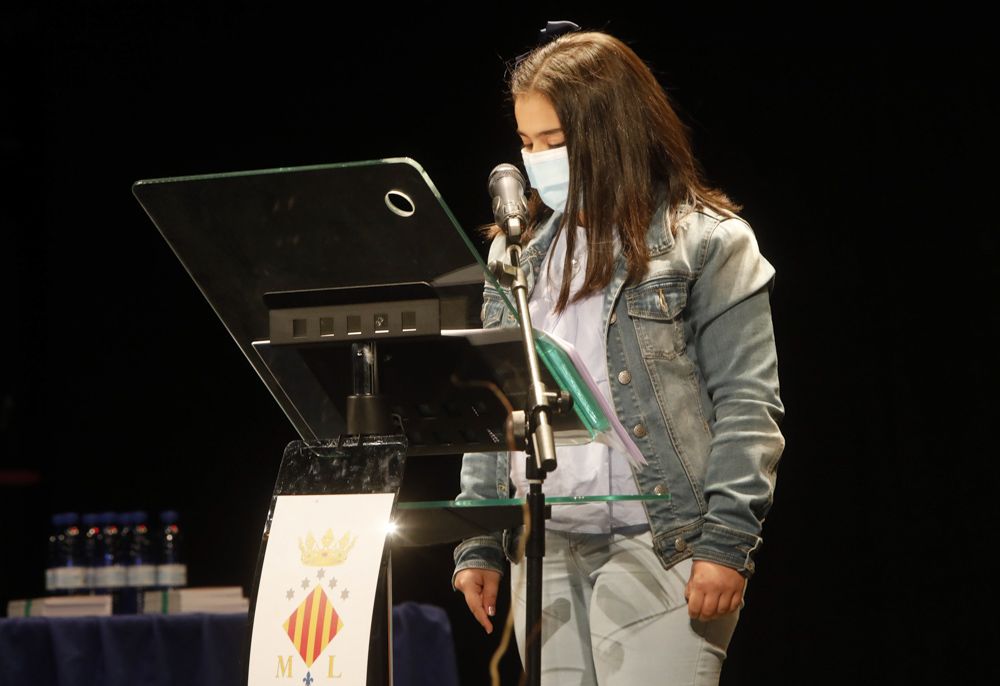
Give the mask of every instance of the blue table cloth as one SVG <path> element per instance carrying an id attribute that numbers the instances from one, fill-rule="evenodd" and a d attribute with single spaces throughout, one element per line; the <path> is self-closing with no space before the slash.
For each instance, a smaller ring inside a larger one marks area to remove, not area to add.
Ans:
<path id="1" fill-rule="evenodd" d="M 185 614 L 68 618 L 0 618 L 0 686 L 14 686 L 42 684 L 56 686 L 242 686 L 244 652 L 250 631 L 245 614 Z M 446 613 L 436 606 L 403 602 L 393 607 L 393 653 L 395 686 L 458 686 L 457 667 L 450 625 Z"/>

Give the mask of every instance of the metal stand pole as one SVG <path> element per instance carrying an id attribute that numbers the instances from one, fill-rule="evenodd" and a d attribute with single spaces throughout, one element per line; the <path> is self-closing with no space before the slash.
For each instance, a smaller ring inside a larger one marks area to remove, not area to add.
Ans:
<path id="1" fill-rule="evenodd" d="M 554 438 L 549 419 L 549 412 L 558 411 L 559 406 L 551 406 L 548 400 L 560 398 L 560 394 L 547 392 L 541 380 L 539 364 L 535 349 L 528 302 L 526 277 L 519 264 L 520 246 L 512 243 L 508 248 L 508 264 L 497 262 L 490 266 L 503 286 L 510 287 L 516 299 L 531 384 L 525 433 L 526 475 L 529 483 L 528 504 L 530 529 L 526 543 L 525 557 L 527 567 L 525 672 L 529 686 L 539 686 L 541 673 L 542 569 L 545 546 L 545 499 L 542 486 L 546 473 L 557 468 Z"/>
<path id="2" fill-rule="evenodd" d="M 541 673 L 542 583 L 543 559 L 545 552 L 544 516 L 545 500 L 541 479 L 537 479 L 530 483 L 527 499 L 529 511 L 530 533 L 526 542 L 525 554 L 527 569 L 526 608 L 525 633 L 526 638 L 525 655 L 525 668 L 528 684 L 539 686 Z M 528 456 L 528 474 L 532 469 L 532 457 Z"/>
<path id="3" fill-rule="evenodd" d="M 376 340 L 353 342 L 351 352 L 353 394 L 347 397 L 347 435 L 358 435 L 361 441 L 366 434 L 389 434 L 393 429 L 384 399 L 379 392 L 378 352 Z M 375 600 L 370 645 L 367 682 L 368 686 L 392 686 L 392 595 L 391 546 L 387 543 L 384 549 L 383 566 L 380 571 Z M 377 618 L 381 613 L 385 627 Z"/>

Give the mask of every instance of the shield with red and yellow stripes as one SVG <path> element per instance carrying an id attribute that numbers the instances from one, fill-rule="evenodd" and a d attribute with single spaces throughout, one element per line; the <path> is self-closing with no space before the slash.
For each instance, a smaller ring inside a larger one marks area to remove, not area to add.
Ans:
<path id="1" fill-rule="evenodd" d="M 343 626 L 343 622 L 321 587 L 317 586 L 293 612 L 283 624 L 283 628 L 307 666 L 309 668 Z"/>

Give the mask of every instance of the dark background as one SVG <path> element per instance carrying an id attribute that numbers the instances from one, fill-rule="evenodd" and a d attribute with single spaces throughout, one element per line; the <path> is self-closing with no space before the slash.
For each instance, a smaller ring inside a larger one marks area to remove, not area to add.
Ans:
<path id="1" fill-rule="evenodd" d="M 249 585 L 278 462 L 293 429 L 130 192 L 137 179 L 407 156 L 421 162 L 466 230 L 490 220 L 485 181 L 494 164 L 520 161 L 512 116 L 503 94 L 504 62 L 529 47 L 547 19 L 569 19 L 623 38 L 654 68 L 688 125 L 708 178 L 739 201 L 778 277 L 772 299 L 781 373 L 787 446 L 758 564 L 723 677 L 723 684 L 887 683 L 984 683 L 996 677 L 995 506 L 997 450 L 990 441 L 996 392 L 997 256 L 991 146 L 996 82 L 988 23 L 953 4 L 939 14 L 881 16 L 820 10 L 810 16 L 781 9 L 743 16 L 685 9 L 534 10 L 475 7 L 480 16 L 382 8 L 322 13 L 291 3 L 268 9 L 192 9 L 176 3 L 104 1 L 51 11 L 6 9 L 0 20 L 0 536 L 0 600 L 42 594 L 46 521 L 51 512 L 177 507 L 186 530 L 192 585 Z M 482 683 L 494 637 L 484 637 L 450 587 L 450 544 L 394 555 L 395 599 L 435 603 L 450 611 L 464 683 Z M 458 491 L 458 456 L 410 461 L 407 488 L 414 497 L 451 497 Z M 517 661 L 503 662 L 513 680 Z"/>

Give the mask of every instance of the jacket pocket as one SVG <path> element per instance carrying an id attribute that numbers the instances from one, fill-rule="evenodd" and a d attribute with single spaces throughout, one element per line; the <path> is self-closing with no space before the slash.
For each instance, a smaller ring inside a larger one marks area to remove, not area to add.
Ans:
<path id="1" fill-rule="evenodd" d="M 510 311 L 500 294 L 492 287 L 488 286 L 484 288 L 483 297 L 483 302 L 481 310 L 481 319 L 483 324 L 483 328 L 498 328 L 502 326 L 513 326 L 516 322 L 514 316 Z"/>
<path id="2" fill-rule="evenodd" d="M 641 352 L 644 358 L 672 359 L 684 353 L 686 348 L 683 320 L 683 313 L 687 303 L 687 282 L 681 279 L 672 278 L 668 279 L 658 279 L 640 284 L 625 293 L 628 313 L 635 327 Z"/>

